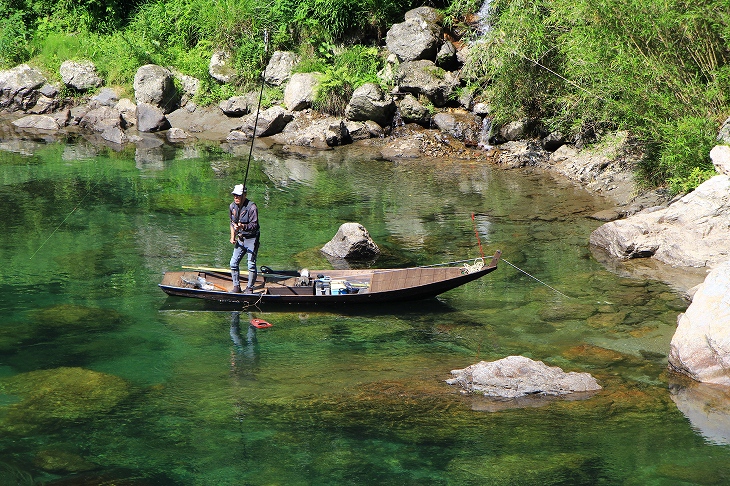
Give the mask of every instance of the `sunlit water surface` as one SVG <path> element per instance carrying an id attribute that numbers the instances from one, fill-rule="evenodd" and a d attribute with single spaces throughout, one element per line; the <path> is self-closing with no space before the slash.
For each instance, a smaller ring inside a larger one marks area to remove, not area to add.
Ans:
<path id="1" fill-rule="evenodd" d="M 675 403 L 665 358 L 678 315 L 687 306 L 679 294 L 661 283 L 619 277 L 596 262 L 586 242 L 598 223 L 587 217 L 607 204 L 545 175 L 495 169 L 480 161 L 383 161 L 351 148 L 304 158 L 256 149 L 248 177 L 249 196 L 259 204 L 263 232 L 259 263 L 277 269 L 332 268 L 319 250 L 348 220 L 362 223 L 382 250 L 377 267 L 426 265 L 480 256 L 475 227 L 486 255 L 501 248 L 505 261 L 489 276 L 429 301 L 384 307 L 337 309 L 220 309 L 200 302 L 168 297 L 157 287 L 163 272 L 187 265 L 226 266 L 229 258 L 227 207 L 231 188 L 245 177 L 247 149 L 233 155 L 216 147 L 103 150 L 80 143 L 6 143 L 0 155 L 0 316 L 0 484 L 165 484 L 178 485 L 290 484 L 727 484 L 730 480 L 730 447 L 695 426 Z M 589 371 L 605 388 L 585 400 L 526 401 L 517 409 L 463 395 L 445 383 L 451 370 L 512 355 L 523 355 L 569 371 Z M 255 331 L 247 323 L 253 316 L 267 319 L 274 327 Z"/>

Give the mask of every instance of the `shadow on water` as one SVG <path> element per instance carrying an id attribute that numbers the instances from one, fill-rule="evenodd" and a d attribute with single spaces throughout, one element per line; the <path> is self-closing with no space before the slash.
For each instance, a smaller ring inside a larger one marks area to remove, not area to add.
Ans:
<path id="1" fill-rule="evenodd" d="M 298 313 L 303 311 L 328 313 L 347 316 L 375 317 L 389 315 L 430 314 L 430 315 L 445 314 L 457 311 L 453 306 L 436 297 L 422 300 L 399 303 L 390 303 L 347 305 L 299 304 L 281 304 L 273 303 L 258 307 L 254 305 L 243 306 L 236 303 L 224 303 L 172 296 L 168 296 L 159 310 L 164 311 L 176 310 L 181 311 L 239 311 L 265 313 Z"/>

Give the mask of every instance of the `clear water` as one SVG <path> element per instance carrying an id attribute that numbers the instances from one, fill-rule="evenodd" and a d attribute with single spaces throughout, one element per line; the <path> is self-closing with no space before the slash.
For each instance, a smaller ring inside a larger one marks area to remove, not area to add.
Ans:
<path id="1" fill-rule="evenodd" d="M 362 222 L 383 251 L 376 267 L 430 264 L 479 257 L 472 212 L 485 254 L 501 248 L 505 259 L 566 295 L 552 291 L 504 262 L 489 276 L 430 301 L 368 309 L 221 309 L 200 302 L 166 297 L 157 287 L 163 272 L 187 265 L 225 266 L 229 258 L 227 211 L 230 189 L 244 178 L 247 151 L 161 147 L 113 152 L 82 143 L 3 142 L 0 158 L 0 432 L 0 484 L 168 484 L 172 485 L 371 484 L 729 484 L 730 446 L 705 436 L 674 403 L 665 360 L 678 313 L 687 306 L 678 293 L 661 283 L 619 277 L 594 260 L 586 241 L 598 223 L 586 217 L 604 205 L 584 192 L 543 175 L 494 169 L 483 161 L 382 161 L 365 150 L 343 149 L 305 158 L 257 149 L 249 172 L 250 197 L 259 204 L 263 233 L 259 263 L 274 268 L 327 268 L 329 263 L 319 251 L 344 221 Z M 511 409 L 463 395 L 445 383 L 452 369 L 519 354 L 571 371 L 590 371 L 605 389 L 586 400 L 532 401 Z M 252 316 L 267 319 L 274 327 L 255 332 L 247 325 Z"/>

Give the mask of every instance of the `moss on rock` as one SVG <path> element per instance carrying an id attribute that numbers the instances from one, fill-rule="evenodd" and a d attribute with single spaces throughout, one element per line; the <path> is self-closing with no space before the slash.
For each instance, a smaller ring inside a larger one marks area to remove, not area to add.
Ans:
<path id="1" fill-rule="evenodd" d="M 3 416 L 0 427 L 6 431 L 23 433 L 40 427 L 49 428 L 60 426 L 68 422 L 91 419 L 98 414 L 107 413 L 130 393 L 129 386 L 122 378 L 111 375 L 76 367 L 64 367 L 55 369 L 34 371 L 14 376 L 0 382 L 0 391 L 20 399 L 0 410 Z"/>

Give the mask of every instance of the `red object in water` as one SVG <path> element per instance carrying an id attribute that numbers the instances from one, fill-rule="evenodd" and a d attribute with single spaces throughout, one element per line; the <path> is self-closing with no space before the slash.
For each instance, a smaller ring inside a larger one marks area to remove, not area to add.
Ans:
<path id="1" fill-rule="evenodd" d="M 260 329 L 272 327 L 272 324 L 262 319 L 255 318 L 250 321 L 250 322 L 252 326 L 258 329 Z"/>

